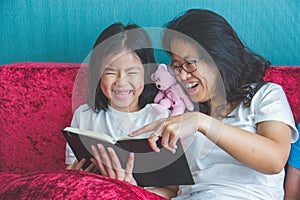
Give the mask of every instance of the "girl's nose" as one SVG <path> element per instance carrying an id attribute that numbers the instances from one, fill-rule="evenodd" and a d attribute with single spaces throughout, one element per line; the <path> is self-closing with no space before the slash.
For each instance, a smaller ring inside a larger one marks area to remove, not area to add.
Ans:
<path id="1" fill-rule="evenodd" d="M 116 81 L 117 85 L 121 86 L 126 84 L 127 80 L 127 77 L 123 75 L 121 75 L 121 77 L 120 75 Z"/>

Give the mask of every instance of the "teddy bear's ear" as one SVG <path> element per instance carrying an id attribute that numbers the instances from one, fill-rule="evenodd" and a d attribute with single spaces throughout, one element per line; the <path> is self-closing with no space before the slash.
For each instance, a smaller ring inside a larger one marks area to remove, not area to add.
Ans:
<path id="1" fill-rule="evenodd" d="M 155 73 L 154 73 L 152 74 L 151 75 L 151 80 L 155 81 Z"/>
<path id="2" fill-rule="evenodd" d="M 164 64 L 159 64 L 158 69 L 161 69 L 167 71 L 167 66 Z"/>

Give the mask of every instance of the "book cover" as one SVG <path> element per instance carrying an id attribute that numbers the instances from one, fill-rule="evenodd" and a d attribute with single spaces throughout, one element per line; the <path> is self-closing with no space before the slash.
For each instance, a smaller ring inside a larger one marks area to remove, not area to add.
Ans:
<path id="1" fill-rule="evenodd" d="M 155 186 L 155 187 L 171 185 L 190 185 L 194 183 L 181 142 L 178 139 L 177 146 L 177 150 L 175 154 L 173 154 L 169 151 L 161 147 L 161 138 L 156 142 L 161 149 L 160 153 L 154 152 L 150 147 L 147 139 L 137 139 L 130 137 L 126 137 L 116 140 L 105 134 L 91 131 L 81 130 L 76 128 L 66 127 L 62 132 L 79 162 L 84 157 L 87 161 L 83 167 L 84 169 L 91 164 L 90 159 L 93 157 L 91 149 L 91 145 L 95 146 L 100 143 L 106 147 L 112 147 L 118 156 L 122 166 L 125 168 L 128 158 L 129 152 L 135 153 L 135 157 L 133 175 L 138 185 L 144 187 Z"/>

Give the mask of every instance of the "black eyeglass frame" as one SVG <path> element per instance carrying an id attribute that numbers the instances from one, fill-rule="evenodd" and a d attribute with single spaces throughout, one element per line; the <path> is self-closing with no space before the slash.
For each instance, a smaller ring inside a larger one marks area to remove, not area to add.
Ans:
<path id="1" fill-rule="evenodd" d="M 168 64 L 168 71 L 171 75 L 176 76 L 180 74 L 182 69 L 186 72 L 188 73 L 192 73 L 196 71 L 197 69 L 197 65 L 195 65 L 203 59 L 204 58 L 197 58 L 199 59 L 190 60 L 186 60 L 185 62 L 178 66 L 170 64 L 169 66 Z M 186 67 L 186 64 L 194 66 L 192 70 L 188 70 Z M 178 71 L 174 71 L 177 69 L 178 69 Z"/>

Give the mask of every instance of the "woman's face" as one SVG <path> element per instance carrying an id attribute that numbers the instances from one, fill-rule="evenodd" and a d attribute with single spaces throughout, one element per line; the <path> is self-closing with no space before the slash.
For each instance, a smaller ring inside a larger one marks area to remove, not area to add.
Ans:
<path id="1" fill-rule="evenodd" d="M 101 90 L 108 99 L 109 105 L 115 109 L 120 111 L 127 112 L 133 112 L 139 110 L 138 101 L 141 94 L 144 88 L 144 68 L 138 56 L 133 52 L 124 50 L 116 55 L 110 56 L 104 61 L 103 66 L 102 75 L 100 85 Z"/>
<path id="2" fill-rule="evenodd" d="M 206 102 L 211 100 L 211 98 L 215 80 L 216 76 L 212 69 L 202 60 L 201 60 L 195 64 L 197 68 L 195 72 L 189 73 L 186 72 L 182 69 L 179 75 L 176 76 L 177 80 L 181 83 L 189 95 L 192 101 L 201 103 Z M 192 61 L 201 58 L 195 47 L 189 43 L 183 40 L 174 38 L 171 42 L 170 48 L 172 55 L 172 64 L 178 66 L 179 66 L 188 61 Z"/>

